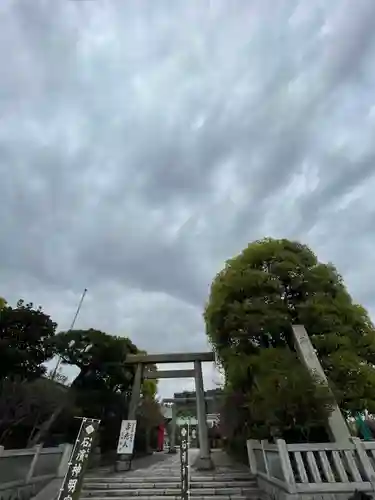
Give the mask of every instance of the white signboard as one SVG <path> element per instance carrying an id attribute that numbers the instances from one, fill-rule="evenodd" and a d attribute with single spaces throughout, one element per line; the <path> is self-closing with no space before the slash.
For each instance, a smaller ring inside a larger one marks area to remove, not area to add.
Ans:
<path id="1" fill-rule="evenodd" d="M 135 436 L 136 428 L 136 420 L 123 420 L 121 424 L 120 434 L 119 437 L 117 451 L 118 454 L 132 454 L 133 452 Z"/>
<path id="2" fill-rule="evenodd" d="M 163 408 L 162 406 L 162 413 L 164 417 L 164 418 L 169 419 L 173 418 L 172 417 L 172 409 L 173 408 L 164 406 Z"/>
<path id="3" fill-rule="evenodd" d="M 216 423 L 217 425 L 220 421 L 220 415 L 218 414 L 207 414 L 207 422 L 212 423 Z"/>

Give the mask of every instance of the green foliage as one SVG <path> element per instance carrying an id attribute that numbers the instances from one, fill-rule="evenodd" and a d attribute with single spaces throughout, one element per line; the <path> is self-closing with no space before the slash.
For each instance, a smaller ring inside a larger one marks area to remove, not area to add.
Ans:
<path id="1" fill-rule="evenodd" d="M 205 313 L 206 329 L 210 341 L 217 352 L 225 374 L 227 390 L 246 395 L 247 419 L 255 421 L 263 420 L 268 429 L 275 425 L 286 432 L 291 425 L 308 435 L 308 430 L 324 419 L 327 409 L 327 394 L 323 394 L 320 387 L 309 386 L 299 362 L 289 351 L 292 347 L 291 324 L 304 324 L 343 409 L 349 412 L 365 409 L 375 411 L 375 329 L 367 313 L 361 306 L 354 304 L 340 276 L 333 265 L 320 263 L 312 251 L 306 246 L 296 242 L 268 238 L 251 244 L 238 256 L 228 261 L 225 267 L 214 280 Z M 308 390 L 303 391 L 304 384 Z M 275 365 L 273 358 L 278 360 Z"/>
<path id="2" fill-rule="evenodd" d="M 18 377 L 31 380 L 40 376 L 45 372 L 45 368 L 41 364 L 53 357 L 53 350 L 48 342 L 55 334 L 56 325 L 47 314 L 44 313 L 41 308 L 34 308 L 32 303 L 25 304 L 21 299 L 15 308 L 3 304 L 0 315 L 0 379 L 11 377 Z"/>
<path id="3" fill-rule="evenodd" d="M 54 432 L 61 434 L 60 439 L 73 439 L 77 431 L 77 421 L 72 416 L 87 416 L 101 419 L 101 442 L 104 451 L 116 447 L 121 420 L 126 418 L 133 383 L 135 366 L 126 364 L 126 355 L 140 352 L 129 338 L 112 336 L 94 329 L 63 332 L 55 335 L 56 324 L 40 308 L 35 309 L 31 303 L 18 302 L 16 308 L 10 307 L 4 299 L 0 299 L 0 439 L 15 446 L 30 446 L 49 439 Z M 145 380 L 142 386 L 141 402 L 139 409 L 139 430 L 149 434 L 152 427 L 159 424 L 162 419 L 159 405 L 156 400 L 157 388 L 157 380 Z M 64 386 L 68 380 L 60 373 L 55 374 L 52 369 L 46 377 L 44 363 L 55 355 L 59 355 L 62 359 L 63 364 L 76 365 L 81 371 L 70 386 Z"/>
<path id="4" fill-rule="evenodd" d="M 158 385 L 158 381 L 156 380 L 148 379 L 144 379 L 142 385 L 141 391 L 143 397 L 148 397 L 148 398 L 153 400 L 156 398 Z"/>
<path id="5" fill-rule="evenodd" d="M 80 372 L 70 387 L 76 392 L 78 406 L 82 408 L 84 415 L 99 418 L 104 418 L 114 412 L 120 411 L 123 415 L 126 410 L 124 405 L 131 390 L 134 374 L 134 366 L 125 364 L 127 354 L 137 354 L 137 348 L 128 338 L 112 336 L 98 330 L 90 329 L 88 330 L 74 330 L 57 334 L 53 340 L 53 347 L 56 353 L 61 356 L 63 363 L 74 365 L 80 368 Z"/>
<path id="6" fill-rule="evenodd" d="M 134 354 L 138 352 L 136 347 L 129 338 L 112 336 L 98 330 L 90 329 L 88 330 L 73 330 L 57 334 L 53 340 L 53 347 L 56 353 L 61 356 L 63 363 L 68 364 L 75 365 L 80 368 L 81 372 L 74 381 L 72 385 L 76 388 L 80 388 L 85 390 L 98 389 L 105 389 L 115 392 L 125 392 L 130 389 L 134 375 L 134 368 L 130 365 L 125 364 L 127 354 Z"/>
<path id="7" fill-rule="evenodd" d="M 103 449 L 112 449 L 116 446 L 121 420 L 127 417 L 128 406 L 134 377 L 135 365 L 126 364 L 126 355 L 139 353 L 138 349 L 128 338 L 112 336 L 98 330 L 91 329 L 87 330 L 74 330 L 57 334 L 52 342 L 55 352 L 61 356 L 63 363 L 79 366 L 81 372 L 72 383 L 71 388 L 75 395 L 76 404 L 81 410 L 81 415 L 101 419 L 101 443 Z M 142 396 L 138 413 L 139 421 L 138 427 L 140 431 L 148 431 L 151 426 L 160 424 L 161 415 L 159 406 L 155 399 L 158 383 L 154 380 L 144 380 L 142 387 Z"/>
<path id="8" fill-rule="evenodd" d="M 164 420 L 160 404 L 157 399 L 158 380 L 145 378 L 142 383 L 141 392 L 141 399 L 139 407 L 137 411 L 138 425 L 138 434 L 144 434 L 150 437 L 151 430 L 161 424 Z M 157 365 L 148 365 L 145 369 L 149 372 L 153 372 L 157 371 Z M 138 353 L 147 354 L 145 350 Z M 140 447 L 140 441 L 137 441 L 137 442 Z M 146 449 L 148 445 L 146 442 Z"/>
<path id="9" fill-rule="evenodd" d="M 150 379 L 144 378 L 142 384 L 141 392 L 143 397 L 147 397 L 152 399 L 156 398 L 158 387 L 158 380 L 154 379 Z M 147 371 L 149 373 L 157 371 L 157 365 L 144 365 L 144 371 L 143 375 L 145 376 Z M 139 350 L 138 353 L 147 355 L 147 352 L 143 350 Z"/>
<path id="10" fill-rule="evenodd" d="M 140 403 L 140 406 L 138 410 L 138 415 L 137 415 L 142 423 L 147 428 L 151 428 L 160 425 L 164 419 L 162 414 L 160 405 L 157 401 L 150 397 L 143 397 Z"/>
<path id="11" fill-rule="evenodd" d="M 275 438 L 281 428 L 284 436 L 287 434 L 300 435 L 308 442 L 311 429 L 324 426 L 332 409 L 333 400 L 332 395 L 327 387 L 321 384 L 317 379 L 313 379 L 307 371 L 298 361 L 296 355 L 292 352 L 283 348 L 266 349 L 249 361 L 255 374 L 255 383 L 253 389 L 247 396 L 246 402 L 250 417 L 250 426 L 253 436 L 258 435 L 261 439 L 265 436 Z"/>
<path id="12" fill-rule="evenodd" d="M 196 417 L 196 404 L 187 402 L 188 403 L 177 403 L 177 409 L 176 411 L 177 417 L 186 417 L 184 418 L 191 417 Z"/>

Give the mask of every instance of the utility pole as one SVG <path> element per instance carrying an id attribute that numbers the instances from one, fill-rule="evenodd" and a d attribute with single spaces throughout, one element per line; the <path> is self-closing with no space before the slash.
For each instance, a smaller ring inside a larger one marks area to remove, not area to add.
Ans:
<path id="1" fill-rule="evenodd" d="M 87 292 L 87 288 L 85 288 L 82 295 L 76 311 L 69 329 L 68 332 L 72 330 L 73 330 L 76 321 L 82 305 L 84 299 Z M 60 356 L 59 356 L 54 370 L 51 377 L 52 380 L 55 380 L 56 377 L 58 372 L 58 369 L 60 365 L 62 360 Z"/>
<path id="2" fill-rule="evenodd" d="M 59 416 L 64 409 L 66 403 L 62 402 L 52 413 L 47 421 L 43 422 L 39 428 L 34 436 L 30 436 L 28 447 L 32 447 L 43 440 L 44 436 L 46 435 L 53 424 Z M 87 289 L 85 288 L 82 295 L 77 309 L 70 327 L 68 331 L 72 330 L 74 326 L 82 305 L 82 303 L 87 292 Z M 59 365 L 61 364 L 61 357 L 59 357 L 55 368 L 51 378 L 54 381 L 56 377 L 58 372 Z"/>

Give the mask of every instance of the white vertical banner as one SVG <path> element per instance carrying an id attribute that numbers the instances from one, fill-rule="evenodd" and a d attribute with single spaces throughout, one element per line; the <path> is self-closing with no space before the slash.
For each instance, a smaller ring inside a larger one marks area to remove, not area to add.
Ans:
<path id="1" fill-rule="evenodd" d="M 181 484 L 181 500 L 189 500 L 189 470 L 188 466 L 189 458 L 188 448 L 189 434 L 189 425 L 184 425 L 180 427 L 180 462 Z"/>
<path id="2" fill-rule="evenodd" d="M 133 452 L 135 438 L 136 428 L 136 420 L 122 420 L 121 426 L 117 449 L 117 454 L 132 454 Z"/>

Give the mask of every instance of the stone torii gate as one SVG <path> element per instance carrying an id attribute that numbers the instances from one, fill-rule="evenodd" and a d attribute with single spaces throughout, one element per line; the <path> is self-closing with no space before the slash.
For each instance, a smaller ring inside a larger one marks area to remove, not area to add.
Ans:
<path id="1" fill-rule="evenodd" d="M 128 420 L 136 420 L 136 413 L 140 399 L 141 388 L 143 379 L 178 378 L 194 377 L 195 381 L 197 411 L 200 448 L 200 455 L 196 465 L 197 469 L 208 470 L 213 468 L 213 463 L 210 454 L 205 406 L 205 399 L 202 369 L 202 362 L 215 362 L 215 357 L 213 352 L 199 352 L 197 353 L 176 353 L 147 355 L 143 354 L 136 354 L 128 355 L 126 359 L 126 364 L 135 364 L 136 368 L 128 414 Z M 148 371 L 144 368 L 148 365 L 171 363 L 189 363 L 194 362 L 194 369 L 159 371 L 161 370 Z M 125 455 L 120 455 L 116 465 L 116 471 L 126 470 L 129 468 L 131 456 Z"/>

